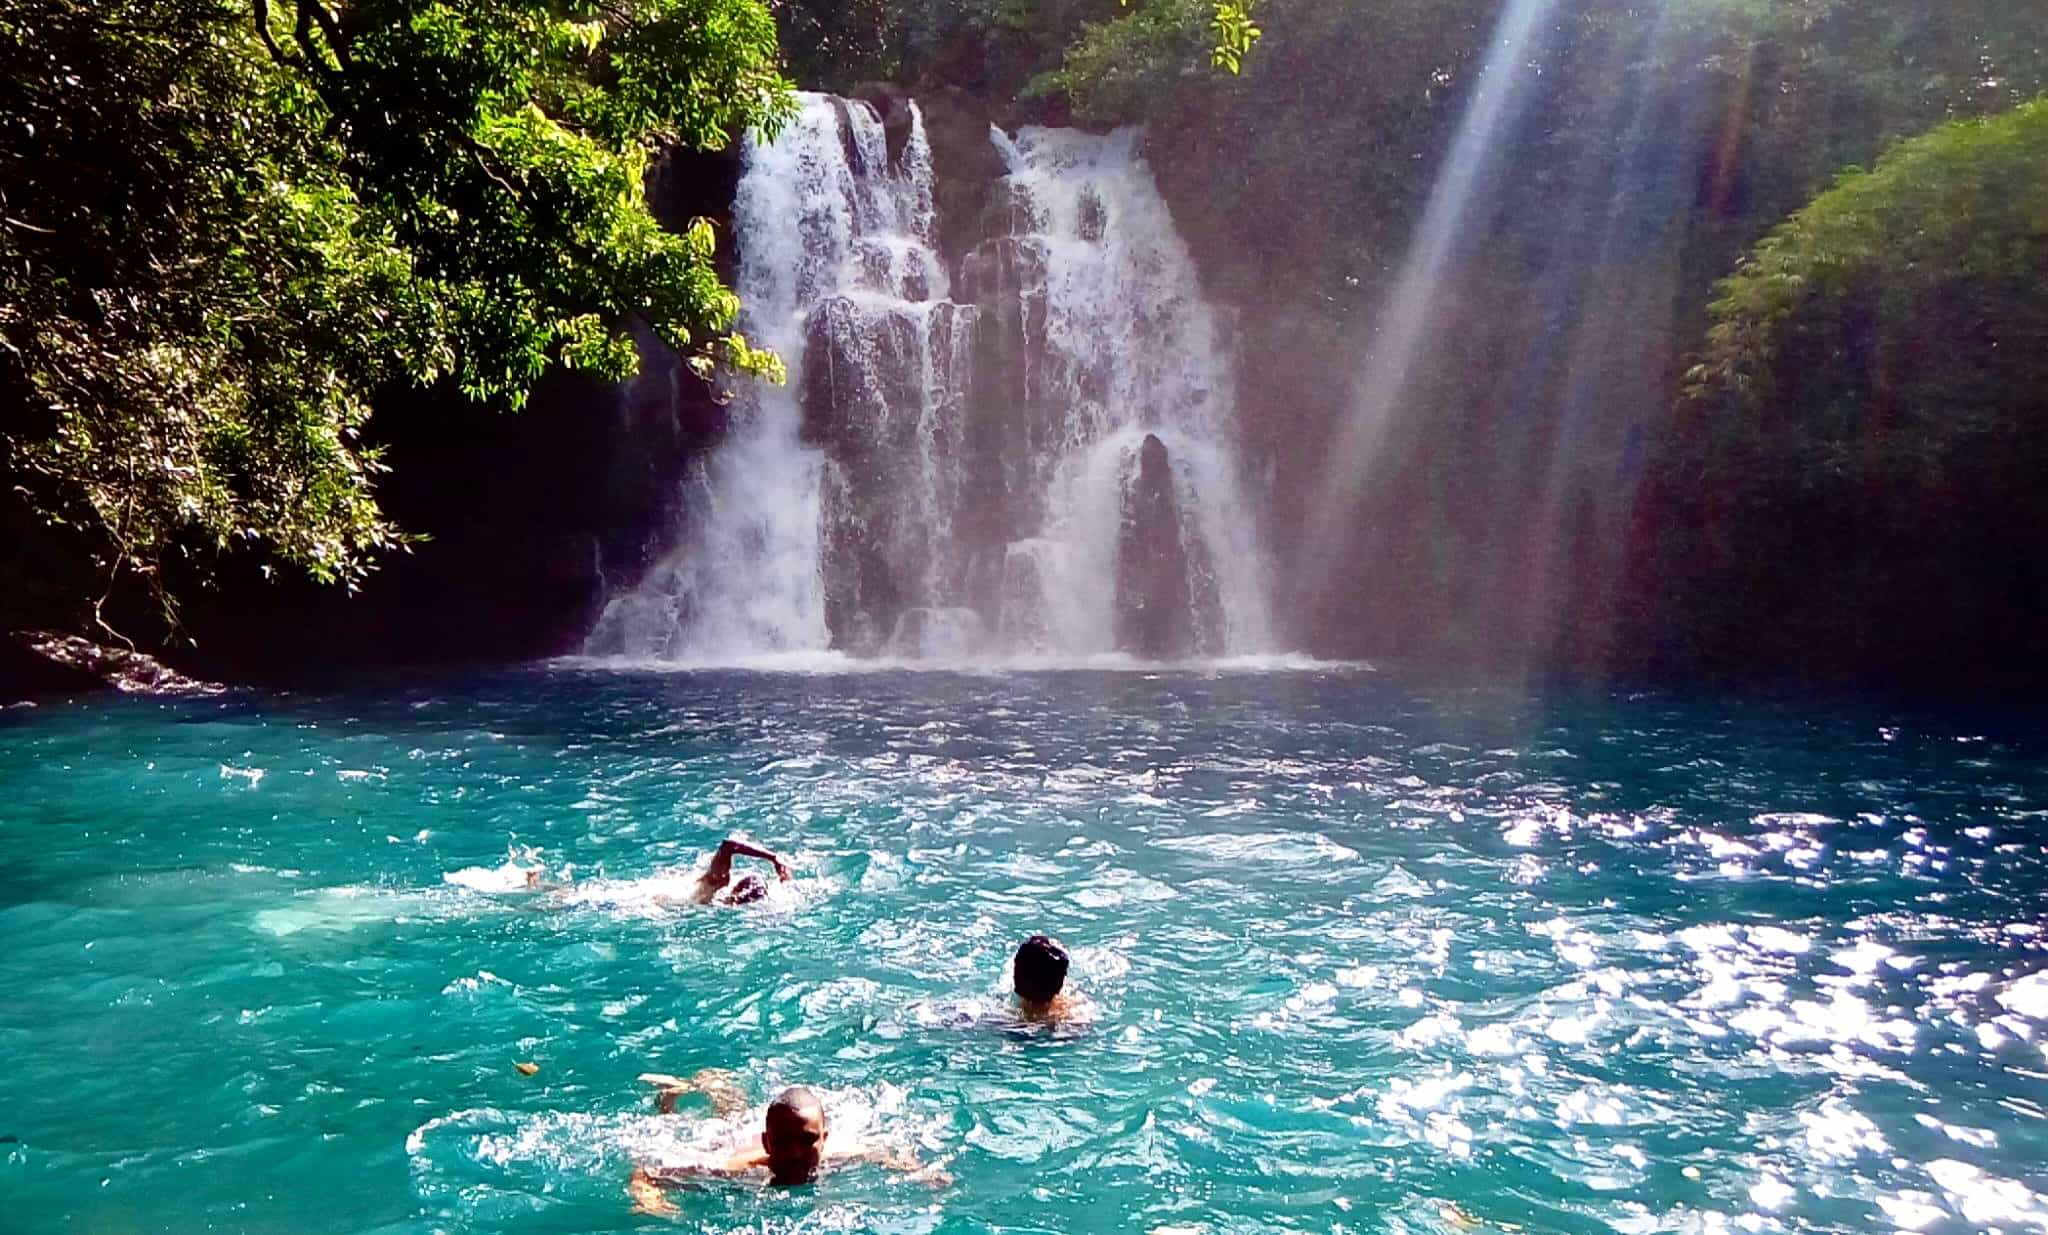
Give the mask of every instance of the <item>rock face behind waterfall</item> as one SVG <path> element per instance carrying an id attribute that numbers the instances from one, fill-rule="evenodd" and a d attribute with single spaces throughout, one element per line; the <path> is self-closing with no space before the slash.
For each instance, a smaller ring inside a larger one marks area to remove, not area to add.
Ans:
<path id="1" fill-rule="evenodd" d="M 1156 435 L 1146 434 L 1123 492 L 1116 593 L 1118 649 L 1151 659 L 1175 659 L 1218 652 L 1215 594 L 1199 540 L 1191 553 L 1176 496 L 1174 477 L 1167 447 Z"/>
<path id="2" fill-rule="evenodd" d="M 913 658 L 1088 656 L 1121 651 L 1151 658 L 1262 650 L 1269 639 L 1265 558 L 1237 454 L 1229 353 L 1131 131 L 1103 136 L 1046 128 L 1005 135 L 949 97 L 928 117 L 903 91 L 876 87 L 859 100 L 804 95 L 799 119 L 772 144 L 748 149 L 733 211 L 745 331 L 785 356 L 790 386 L 735 390 L 730 432 L 687 484 L 685 529 L 640 587 L 613 597 L 586 647 L 594 653 L 720 661 L 820 651 Z"/>

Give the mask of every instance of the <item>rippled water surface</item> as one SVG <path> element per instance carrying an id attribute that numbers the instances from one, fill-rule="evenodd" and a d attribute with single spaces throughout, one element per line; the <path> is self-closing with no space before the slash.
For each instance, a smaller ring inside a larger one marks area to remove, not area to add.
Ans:
<path id="1" fill-rule="evenodd" d="M 1946 719 L 1634 697 L 1560 703 L 1490 692 L 1409 693 L 1369 674 L 633 674 L 566 667 L 372 693 L 55 706 L 0 714 L 0 1223 L 15 1231 L 498 1231 L 1255 1232 L 2048 1230 L 2048 959 L 2041 934 L 2048 786 L 2040 734 Z M 838 1118 L 946 1164 L 948 1188 L 856 1166 L 796 1193 L 727 1184 L 677 1193 L 678 1218 L 634 1217 L 622 1191 L 630 1165 L 717 1140 L 702 1106 L 655 1118 L 637 1073 L 731 1067 L 758 1102 L 791 1081 L 824 1087 Z M 1068 943 L 1094 1022 L 1056 1034 L 1004 1024 L 1001 991 L 1008 950 L 1035 929 Z M 733 831 L 786 849 L 798 881 L 766 910 L 675 909 L 663 901 Z M 556 892 L 500 891 L 511 845 L 539 847 Z"/>

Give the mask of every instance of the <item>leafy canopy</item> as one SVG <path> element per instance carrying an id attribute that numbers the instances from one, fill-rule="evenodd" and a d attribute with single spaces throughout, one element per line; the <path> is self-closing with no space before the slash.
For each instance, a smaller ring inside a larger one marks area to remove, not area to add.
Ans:
<path id="1" fill-rule="evenodd" d="M 1141 119 L 1163 102 L 1177 83 L 1199 81 L 1205 68 L 1235 76 L 1242 73 L 1247 58 L 1263 33 L 1252 19 L 1253 0 L 1120 0 L 1125 11 L 1106 20 L 1084 24 L 1065 51 L 1060 67 L 1034 83 L 1034 93 L 1064 95 L 1083 117 L 1097 121 Z"/>
<path id="2" fill-rule="evenodd" d="M 2048 297 L 2040 278 L 2048 266 L 2048 97 L 1997 117 L 1951 123 L 1892 149 L 1872 170 L 1850 169 L 1827 191 L 1766 237 L 1721 288 L 1702 360 L 1688 375 L 1686 398 L 1692 413 L 1715 420 L 1724 433 L 1791 435 L 1804 441 L 1819 475 L 1837 474 L 1872 445 L 1933 452 L 2035 400 L 2048 386 Z M 1905 422 L 1919 430 L 1910 436 L 1897 433 Z"/>
<path id="3" fill-rule="evenodd" d="M 373 395 L 387 383 L 451 383 L 472 398 L 513 407 L 557 364 L 619 379 L 637 366 L 627 320 L 636 317 L 695 362 L 779 378 L 779 362 L 730 331 L 739 305 L 716 275 L 709 224 L 670 233 L 655 221 L 643 185 L 649 162 L 665 147 L 719 149 L 751 128 L 771 131 L 791 113 L 792 93 L 777 71 L 774 23 L 758 0 L 349 0 L 0 0 L 0 469 L 43 517 L 85 528 L 102 547 L 107 578 L 129 569 L 159 588 L 164 557 L 258 542 L 322 580 L 354 582 L 400 534 L 378 510 L 372 483 L 383 464 L 362 438 Z"/>
<path id="4" fill-rule="evenodd" d="M 1649 568 L 1665 624 L 1690 632 L 1695 652 L 1792 664 L 1867 647 L 1898 657 L 1901 669 L 1970 660 L 1984 648 L 2031 638 L 2002 624 L 2035 624 L 2048 576 L 2040 550 L 2048 509 L 2040 481 L 2048 456 L 2048 102 L 2047 97 L 1997 117 L 1953 122 L 1895 147 L 1870 170 L 1853 170 L 1764 239 L 1720 289 L 1704 351 L 1687 378 L 1677 429 L 1661 453 L 1647 493 Z"/>

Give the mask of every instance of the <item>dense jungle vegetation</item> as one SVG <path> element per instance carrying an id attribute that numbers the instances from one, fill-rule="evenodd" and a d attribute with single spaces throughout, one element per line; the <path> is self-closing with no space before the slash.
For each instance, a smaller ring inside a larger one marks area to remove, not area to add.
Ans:
<path id="1" fill-rule="evenodd" d="M 10 0 L 0 16 L 0 460 L 15 498 L 44 520 L 79 530 L 74 550 L 89 555 L 99 600 L 126 575 L 171 604 L 159 574 L 169 554 L 223 554 L 248 542 L 325 582 L 354 583 L 402 534 L 379 510 L 373 484 L 382 464 L 364 429 L 378 391 L 396 383 L 445 384 L 470 398 L 517 407 L 551 366 L 623 378 L 636 367 L 627 314 L 682 351 L 772 375 L 776 362 L 727 332 L 739 305 L 714 273 L 710 230 L 665 231 L 647 208 L 648 162 L 663 145 L 720 148 L 750 128 L 772 130 L 790 106 L 770 15 L 752 0 L 627 0 L 611 3 L 234 0 Z"/>
<path id="2" fill-rule="evenodd" d="M 1001 123 L 1146 124 L 1148 154 L 1210 286 L 1241 327 L 1243 411 L 1285 527 L 1301 526 L 1379 315 L 1492 46 L 1502 0 L 854 0 L 502 0 L 462 5 L 411 0 L 0 0 L 0 451 L 14 526 L 70 529 L 7 562 L 15 620 L 62 609 L 75 623 L 110 586 L 152 585 L 164 562 L 251 553 L 350 584 L 406 534 L 377 505 L 378 432 L 369 412 L 394 389 L 427 385 L 512 408 L 552 369 L 629 373 L 634 319 L 695 360 L 769 372 L 775 363 L 730 333 L 736 304 L 717 278 L 710 232 L 655 226 L 642 179 L 664 149 L 715 149 L 787 115 L 790 83 L 838 91 L 876 80 L 972 97 Z M 2048 488 L 2038 483 L 2048 289 L 2048 190 L 2038 97 L 2048 90 L 2048 10 L 2031 0 L 1562 0 L 1547 7 L 1522 109 L 1499 134 L 1403 416 L 1379 436 L 1343 555 L 1290 560 L 1302 641 L 1327 652 L 1682 673 L 1989 672 L 2040 640 L 2031 617 L 2048 588 Z"/>

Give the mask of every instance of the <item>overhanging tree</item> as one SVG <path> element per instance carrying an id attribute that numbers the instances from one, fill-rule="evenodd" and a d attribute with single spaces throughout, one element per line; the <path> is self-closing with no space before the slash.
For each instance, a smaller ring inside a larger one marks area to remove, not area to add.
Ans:
<path id="1" fill-rule="evenodd" d="M 372 483 L 382 464 L 361 436 L 374 394 L 390 382 L 449 383 L 472 398 L 516 408 L 548 369 L 564 365 L 619 379 L 636 368 L 628 322 L 638 319 L 698 364 L 775 377 L 780 363 L 731 332 L 738 301 L 716 276 L 710 226 L 667 232 L 651 214 L 642 181 L 664 146 L 712 150 L 788 117 L 792 94 L 777 70 L 774 23 L 758 0 L 0 0 L 0 465 L 10 486 L 41 516 L 87 533 L 107 587 L 124 573 L 148 582 L 167 606 L 159 570 L 170 553 L 203 556 L 252 541 L 323 580 L 354 583 L 401 534 L 378 509 Z"/>

